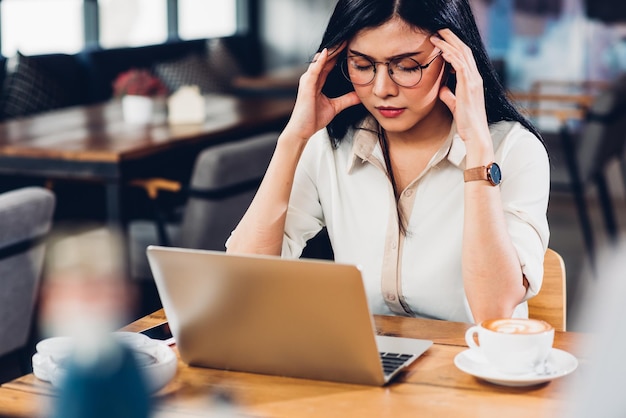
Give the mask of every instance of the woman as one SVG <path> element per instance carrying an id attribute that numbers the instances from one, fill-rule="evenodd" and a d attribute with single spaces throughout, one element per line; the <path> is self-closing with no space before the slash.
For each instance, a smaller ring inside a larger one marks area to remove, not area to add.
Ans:
<path id="1" fill-rule="evenodd" d="M 227 244 L 228 252 L 298 257 L 309 239 L 326 226 L 337 262 L 360 264 L 372 312 L 474 322 L 493 317 L 528 316 L 525 300 L 538 292 L 542 278 L 542 263 L 549 236 L 546 213 L 549 190 L 549 167 L 547 155 L 538 133 L 509 103 L 484 50 L 467 0 L 339 0 L 317 53 L 300 80 L 298 95 L 292 116 L 278 140 L 276 150 L 257 195 Z"/>

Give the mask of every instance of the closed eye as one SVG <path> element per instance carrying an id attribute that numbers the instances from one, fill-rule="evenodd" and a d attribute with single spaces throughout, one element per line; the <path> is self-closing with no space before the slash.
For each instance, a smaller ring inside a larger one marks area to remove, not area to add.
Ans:
<path id="1" fill-rule="evenodd" d="M 348 61 L 349 67 L 358 71 L 371 71 L 374 67 L 374 63 L 363 57 L 359 56 L 349 56 Z"/>
<path id="2" fill-rule="evenodd" d="M 411 58 L 404 58 L 392 61 L 391 66 L 394 71 L 399 71 L 407 73 L 411 73 L 416 72 L 421 70 L 422 66 L 418 62 Z"/>

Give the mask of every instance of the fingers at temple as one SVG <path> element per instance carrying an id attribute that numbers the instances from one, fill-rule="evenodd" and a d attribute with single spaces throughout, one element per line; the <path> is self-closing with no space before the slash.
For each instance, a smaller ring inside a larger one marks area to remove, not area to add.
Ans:
<path id="1" fill-rule="evenodd" d="M 354 91 L 352 91 L 336 98 L 331 99 L 333 103 L 337 113 L 338 113 L 347 108 L 361 103 L 360 99 Z"/>

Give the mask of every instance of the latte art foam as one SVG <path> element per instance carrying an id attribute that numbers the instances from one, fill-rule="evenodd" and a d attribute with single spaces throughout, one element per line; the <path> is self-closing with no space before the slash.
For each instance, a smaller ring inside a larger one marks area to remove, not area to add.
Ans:
<path id="1" fill-rule="evenodd" d="M 551 325 L 541 320 L 517 319 L 497 319 L 483 322 L 483 327 L 487 329 L 495 332 L 511 334 L 529 334 L 546 332 L 552 329 Z"/>

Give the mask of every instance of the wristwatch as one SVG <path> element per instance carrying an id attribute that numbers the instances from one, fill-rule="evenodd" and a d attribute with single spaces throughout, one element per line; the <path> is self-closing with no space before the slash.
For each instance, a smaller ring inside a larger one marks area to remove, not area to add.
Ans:
<path id="1" fill-rule="evenodd" d="M 464 170 L 464 181 L 467 182 L 481 180 L 488 181 L 491 185 L 496 186 L 500 184 L 502 177 L 500 168 L 498 164 L 493 162 L 485 166 L 481 166 L 468 169 Z"/>

